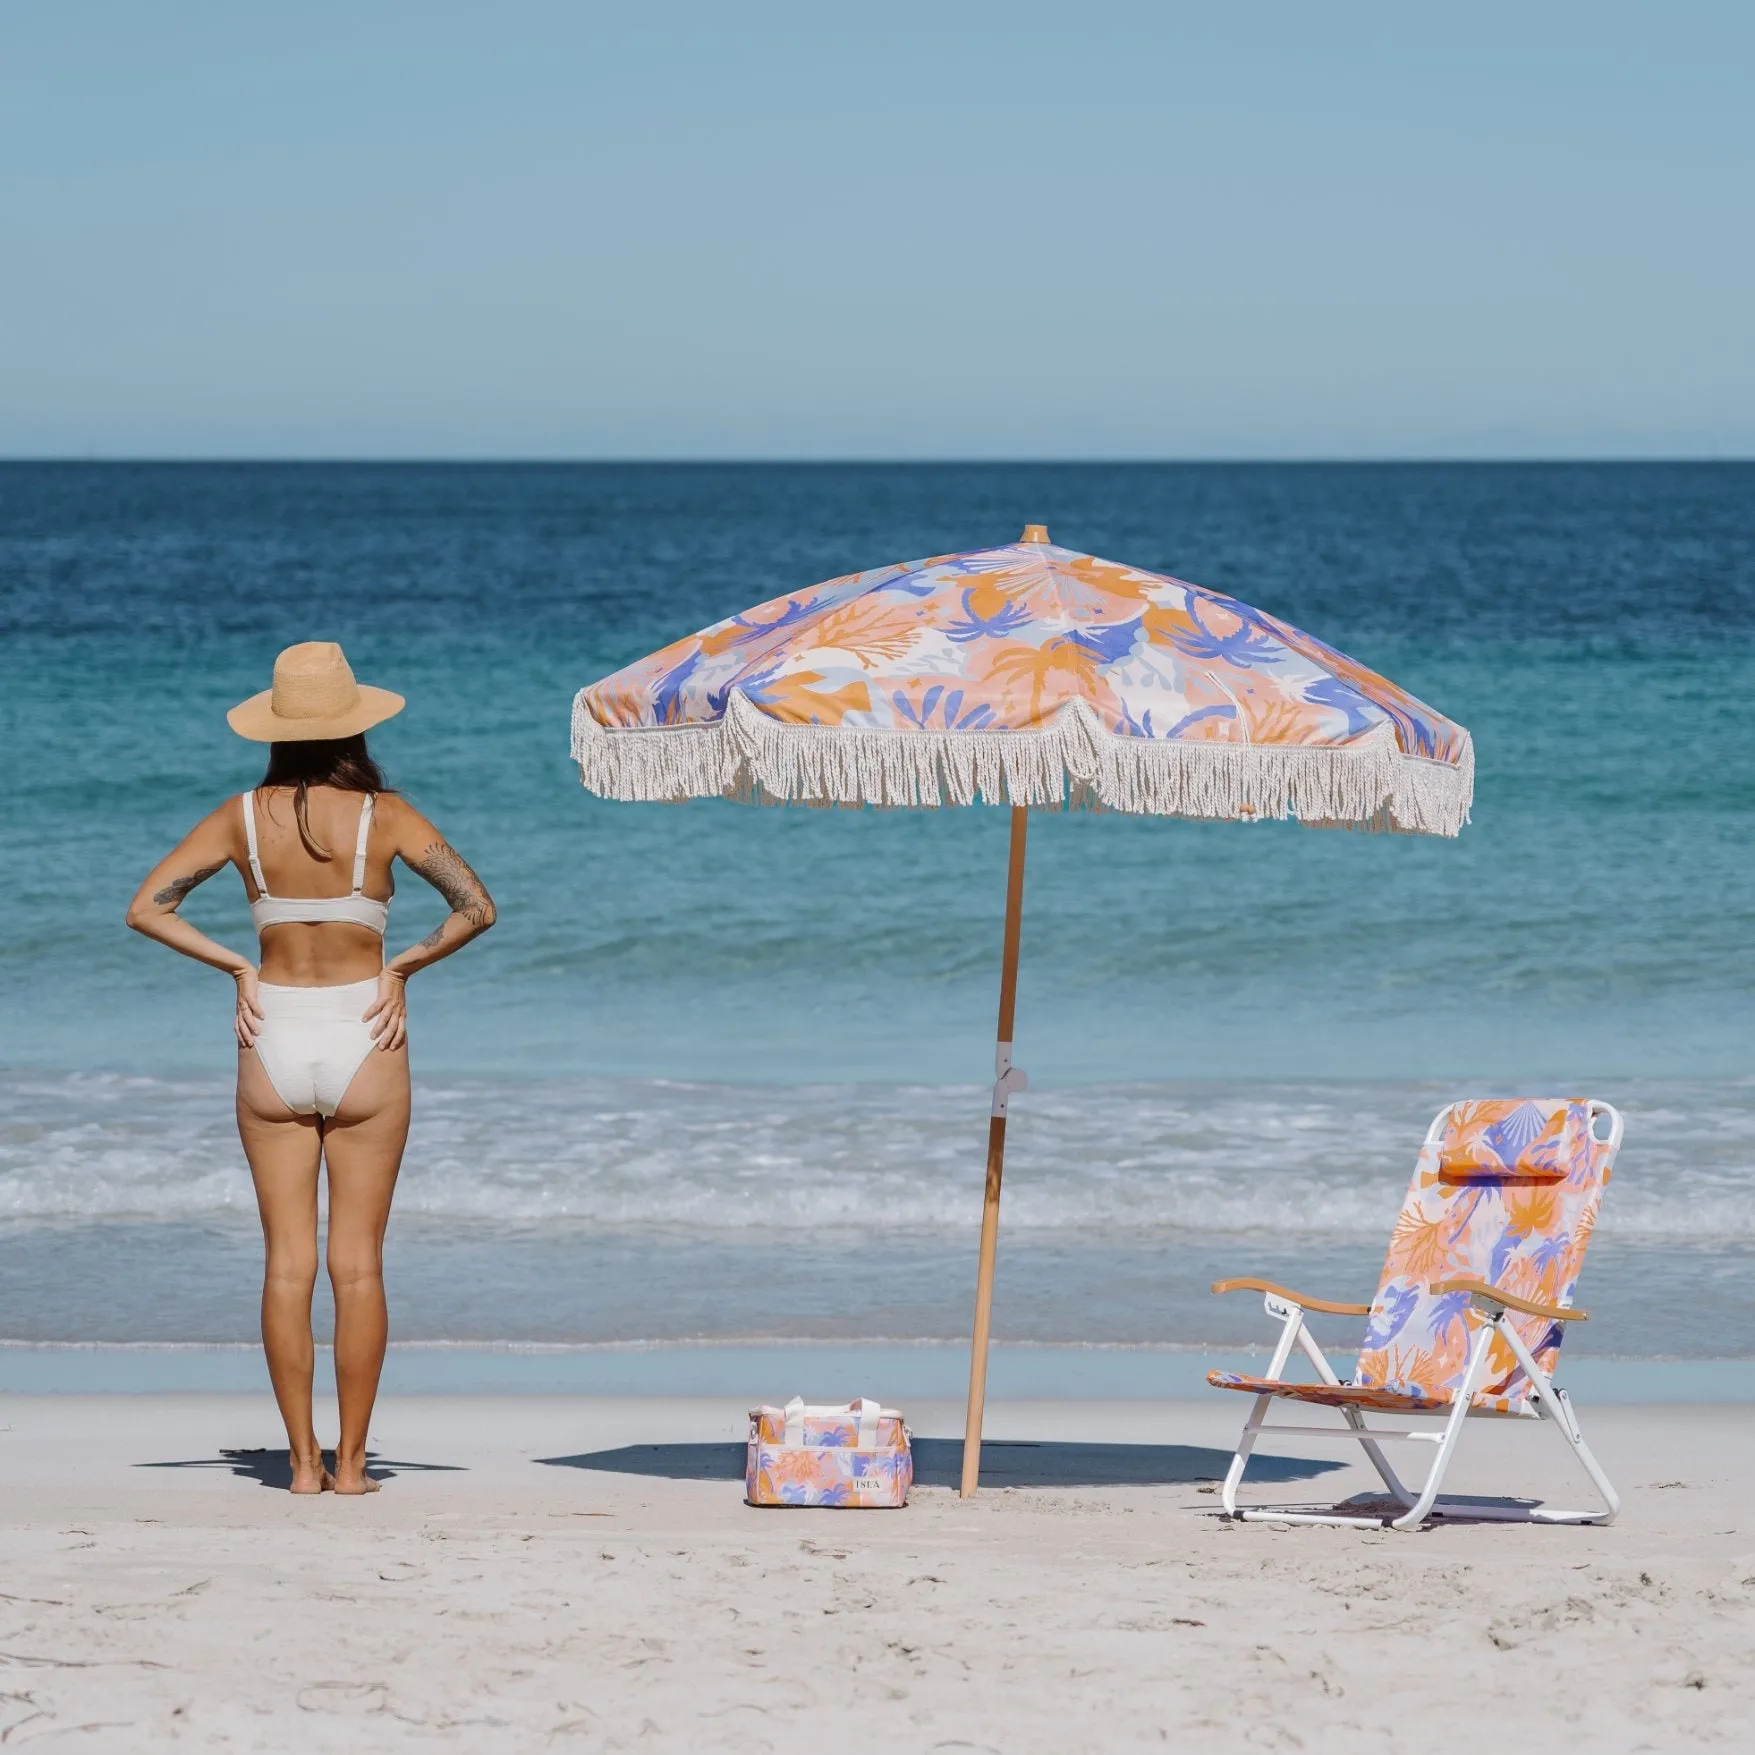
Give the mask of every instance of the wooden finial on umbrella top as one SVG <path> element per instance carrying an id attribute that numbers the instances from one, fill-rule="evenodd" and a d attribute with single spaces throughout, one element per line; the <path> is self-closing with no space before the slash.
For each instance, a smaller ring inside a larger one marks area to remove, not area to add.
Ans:
<path id="1" fill-rule="evenodd" d="M 1019 543 L 1048 545 L 1050 541 L 1047 526 L 1040 524 L 1030 524 L 1025 527 Z"/>

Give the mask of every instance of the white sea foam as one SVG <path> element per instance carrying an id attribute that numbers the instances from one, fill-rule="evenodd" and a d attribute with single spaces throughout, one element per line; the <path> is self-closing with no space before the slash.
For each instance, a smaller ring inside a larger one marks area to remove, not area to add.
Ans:
<path id="1" fill-rule="evenodd" d="M 902 1231 L 966 1225 L 980 1208 L 986 1092 L 947 1086 L 707 1086 L 645 1081 L 480 1079 L 422 1083 L 398 1207 L 401 1214 L 514 1226 L 566 1221 L 600 1227 L 659 1225 L 707 1234 L 814 1231 L 842 1227 Z M 1436 1085 L 1382 1084 L 1132 1085 L 1037 1091 L 1014 1101 L 1004 1218 L 1009 1231 L 1152 1231 L 1191 1234 L 1278 1229 L 1372 1242 L 1386 1235 L 1428 1116 L 1452 1092 Z M 12 1226 L 127 1218 L 168 1219 L 252 1214 L 254 1203 L 223 1079 L 15 1072 L 0 1075 L 0 1221 Z M 1621 1081 L 1603 1091 L 1628 1113 L 1627 1141 L 1601 1230 L 1604 1237 L 1739 1244 L 1755 1239 L 1755 1080 L 1710 1082 Z"/>

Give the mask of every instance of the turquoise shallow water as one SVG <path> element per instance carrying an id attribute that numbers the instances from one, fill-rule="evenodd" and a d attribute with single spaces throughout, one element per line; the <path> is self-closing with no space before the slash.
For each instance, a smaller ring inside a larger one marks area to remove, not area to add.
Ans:
<path id="1" fill-rule="evenodd" d="M 1017 1106 L 1008 1237 L 1078 1257 L 998 1315 L 1039 1339 L 1224 1339 L 1185 1294 L 1214 1251 L 1254 1264 L 1276 1223 L 1327 1239 L 1369 1276 L 1427 1113 L 1460 1091 L 1583 1088 L 1628 1106 L 1629 1140 L 1603 1229 L 1638 1285 L 1712 1287 L 1704 1310 L 1663 1293 L 1661 1334 L 1631 1350 L 1755 1351 L 1744 1263 L 1755 1182 L 1755 935 L 1749 867 L 1755 810 L 1755 466 L 475 467 L 0 465 L 0 883 L 0 1336 L 113 1338 L 120 1309 L 164 1338 L 232 1338 L 238 1323 L 198 1288 L 229 1282 L 250 1210 L 224 1096 L 229 985 L 120 929 L 138 875 L 195 818 L 258 771 L 222 718 L 292 639 L 339 637 L 363 676 L 406 691 L 411 707 L 374 741 L 392 775 L 476 862 L 502 906 L 495 934 L 415 986 L 418 1121 L 404 1192 L 407 1311 L 432 1338 L 955 1332 L 977 1211 L 1004 863 L 1003 812 L 896 815 L 608 805 L 581 794 L 566 756 L 572 691 L 662 641 L 786 588 L 873 563 L 1009 540 L 1035 520 L 1062 542 L 1227 589 L 1326 637 L 1471 727 L 1480 760 L 1474 823 L 1457 842 L 1089 817 L 1041 817 L 1033 828 L 1017 1046 L 1038 1090 Z M 570 1225 L 602 1298 L 532 1296 L 535 1239 Z M 782 1309 L 764 1294 L 804 1236 L 819 1253 L 823 1295 Z M 242 896 L 221 879 L 188 904 L 193 917 L 243 944 Z M 1173 1297 L 1101 1295 L 1133 1246 Z M 439 906 L 407 882 L 392 938 L 419 937 Z M 859 1263 L 934 1263 L 904 1296 Z"/>

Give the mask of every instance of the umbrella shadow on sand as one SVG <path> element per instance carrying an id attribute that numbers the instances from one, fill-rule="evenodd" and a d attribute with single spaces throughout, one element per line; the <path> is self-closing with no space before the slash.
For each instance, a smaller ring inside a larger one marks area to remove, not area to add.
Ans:
<path id="1" fill-rule="evenodd" d="M 139 1463 L 136 1467 L 152 1469 L 226 1469 L 235 1477 L 253 1480 L 263 1487 L 280 1490 L 290 1490 L 292 1477 L 289 1456 L 285 1449 L 250 1448 L 246 1449 L 221 1449 L 214 1456 L 172 1461 Z M 373 1479 L 389 1479 L 406 1472 L 466 1472 L 462 1466 L 385 1460 L 378 1453 L 368 1452 L 366 1474 Z M 324 1451 L 325 1467 L 334 1470 L 334 1456 L 332 1451 Z"/>
<path id="2" fill-rule="evenodd" d="M 1085 1487 L 1203 1483 L 1223 1479 L 1232 1453 L 1204 1446 L 1107 1443 L 988 1441 L 981 1450 L 981 1482 L 986 1487 Z M 746 1453 L 743 1443 L 672 1443 L 629 1446 L 577 1455 L 536 1459 L 545 1466 L 681 1480 L 743 1481 Z M 961 1473 L 962 1440 L 916 1439 L 912 1447 L 918 1484 L 956 1487 Z M 1332 1459 L 1256 1456 L 1249 1462 L 1251 1482 L 1284 1482 L 1309 1479 L 1347 1466 Z"/>

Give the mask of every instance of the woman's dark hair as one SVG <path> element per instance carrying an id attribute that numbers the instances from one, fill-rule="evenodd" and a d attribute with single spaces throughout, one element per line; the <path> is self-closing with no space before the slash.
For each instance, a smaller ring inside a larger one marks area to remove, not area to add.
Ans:
<path id="1" fill-rule="evenodd" d="M 295 816 L 302 844 L 313 857 L 327 861 L 333 854 L 316 841 L 308 823 L 308 787 L 322 784 L 342 790 L 377 793 L 389 791 L 383 773 L 367 751 L 364 733 L 340 739 L 272 743 L 262 787 L 293 786 Z"/>

